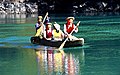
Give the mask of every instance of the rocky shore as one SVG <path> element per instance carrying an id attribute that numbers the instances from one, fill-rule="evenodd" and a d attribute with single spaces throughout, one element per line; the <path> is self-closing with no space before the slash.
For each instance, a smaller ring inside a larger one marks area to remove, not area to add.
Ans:
<path id="1" fill-rule="evenodd" d="M 17 2 L 3 1 L 5 2 L 1 2 L 0 5 L 0 14 L 17 14 L 30 13 L 37 13 L 38 11 L 38 7 L 36 3 L 28 2 Z"/>
<path id="2" fill-rule="evenodd" d="M 52 13 L 89 13 L 87 12 L 91 13 L 94 12 L 92 13 L 97 12 L 120 12 L 120 2 L 117 0 L 50 0 L 42 1 L 40 0 L 38 7 L 40 9 L 38 10 L 40 14 L 41 13 L 48 11 Z"/>
<path id="3" fill-rule="evenodd" d="M 16 14 L 25 13 L 31 13 L 29 14 L 34 13 L 43 14 L 47 12 L 54 13 L 95 13 L 104 12 L 102 13 L 107 12 L 115 12 L 119 13 L 120 11 L 120 2 L 117 0 L 98 0 L 100 1 L 94 0 L 71 0 L 73 1 L 69 0 L 31 0 L 27 2 L 23 1 L 25 2 L 9 2 L 5 1 L 0 3 L 0 13 L 6 13 L 4 14 L 13 13 L 18 13 Z"/>

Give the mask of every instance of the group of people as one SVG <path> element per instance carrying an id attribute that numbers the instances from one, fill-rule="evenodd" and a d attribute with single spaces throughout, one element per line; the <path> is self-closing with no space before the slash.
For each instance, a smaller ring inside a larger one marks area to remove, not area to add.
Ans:
<path id="1" fill-rule="evenodd" d="M 43 20 L 42 16 L 38 16 L 38 21 L 35 26 L 36 30 L 36 32 L 35 36 L 39 36 L 42 40 L 42 38 L 49 40 L 63 40 L 67 37 L 69 37 L 69 39 L 79 39 L 69 34 L 74 30 L 76 32 L 78 32 L 78 28 L 75 26 L 73 22 L 75 18 L 74 17 L 70 17 L 66 18 L 66 24 L 64 24 L 64 32 L 60 29 L 60 25 L 56 23 L 55 22 L 52 26 L 52 23 L 49 22 L 49 17 L 47 16 L 45 21 L 43 24 L 42 18 Z"/>

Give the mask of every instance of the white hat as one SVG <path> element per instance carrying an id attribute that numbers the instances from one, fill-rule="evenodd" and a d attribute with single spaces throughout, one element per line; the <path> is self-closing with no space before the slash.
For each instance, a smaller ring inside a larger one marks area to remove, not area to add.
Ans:
<path id="1" fill-rule="evenodd" d="M 72 17 L 67 17 L 66 20 L 73 19 L 74 20 L 76 18 Z"/>
<path id="2" fill-rule="evenodd" d="M 48 25 L 52 25 L 52 23 L 48 22 L 49 23 L 45 23 Z"/>
<path id="3" fill-rule="evenodd" d="M 38 19 L 42 19 L 42 16 L 38 16 Z"/>
<path id="4" fill-rule="evenodd" d="M 54 24 L 54 27 L 58 30 L 60 30 L 60 25 L 58 24 Z"/>

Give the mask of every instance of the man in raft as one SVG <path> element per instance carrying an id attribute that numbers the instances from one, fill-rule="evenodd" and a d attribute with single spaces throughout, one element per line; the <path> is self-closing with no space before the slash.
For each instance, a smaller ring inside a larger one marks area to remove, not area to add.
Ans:
<path id="1" fill-rule="evenodd" d="M 73 22 L 75 18 L 73 17 L 67 17 L 66 20 L 66 24 L 64 24 L 64 32 L 69 38 L 69 40 L 78 40 L 78 38 L 74 36 L 68 34 L 70 34 L 74 29 L 74 33 L 75 31 L 77 34 L 78 31 L 78 27 L 77 29 Z"/>
<path id="2" fill-rule="evenodd" d="M 40 36 L 38 37 L 43 38 L 44 28 L 44 24 L 42 22 L 42 16 L 38 16 L 38 20 L 37 18 L 38 21 L 35 26 L 36 30 L 36 32 L 35 36 Z"/>

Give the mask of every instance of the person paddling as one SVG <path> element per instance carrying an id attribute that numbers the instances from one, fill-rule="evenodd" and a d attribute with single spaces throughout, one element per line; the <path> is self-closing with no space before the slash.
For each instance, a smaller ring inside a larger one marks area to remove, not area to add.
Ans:
<path id="1" fill-rule="evenodd" d="M 77 40 L 79 38 L 74 37 L 76 36 L 68 35 L 72 32 L 73 29 L 75 33 L 76 32 L 77 34 L 78 30 L 78 29 L 73 22 L 75 18 L 73 17 L 67 17 L 66 20 L 66 24 L 64 24 L 64 33 L 68 36 L 69 36 L 69 40 L 75 40 L 73 39 Z"/>
<path id="2" fill-rule="evenodd" d="M 45 39 L 49 39 L 50 40 L 50 35 L 51 33 L 49 31 L 51 31 L 52 28 L 51 26 L 52 26 L 52 23 L 50 23 L 50 18 L 47 13 L 47 15 L 44 22 L 44 37 Z M 49 34 L 48 33 L 49 32 Z M 48 30 L 49 30 L 49 31 Z M 47 31 L 48 31 L 48 32 Z"/>
<path id="3" fill-rule="evenodd" d="M 38 16 L 38 21 L 35 26 L 36 30 L 36 32 L 35 36 L 40 36 L 38 37 L 43 38 L 43 36 L 44 30 L 43 32 L 44 28 L 44 24 L 42 22 L 42 16 Z"/>
<path id="4" fill-rule="evenodd" d="M 66 34 L 70 34 L 73 29 L 76 28 L 75 30 L 76 34 L 78 31 L 78 27 L 77 29 L 73 22 L 75 18 L 73 17 L 68 17 L 66 20 L 66 24 L 64 24 L 64 31 Z"/>
<path id="5" fill-rule="evenodd" d="M 51 40 L 52 38 L 52 23 L 46 23 L 46 38 L 47 40 Z"/>
<path id="6" fill-rule="evenodd" d="M 36 33 L 37 31 L 41 26 L 42 22 L 42 16 L 38 16 L 37 21 L 36 25 L 35 23 Z"/>

